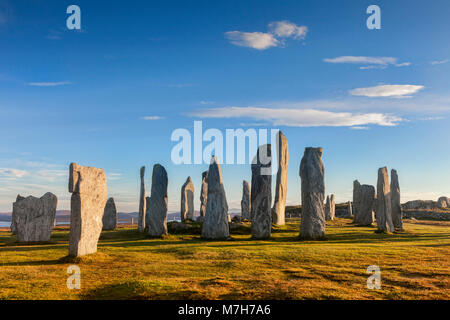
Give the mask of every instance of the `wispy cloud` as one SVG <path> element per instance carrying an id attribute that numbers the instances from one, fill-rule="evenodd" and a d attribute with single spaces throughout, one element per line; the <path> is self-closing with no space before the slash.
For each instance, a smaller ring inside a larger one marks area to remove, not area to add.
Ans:
<path id="1" fill-rule="evenodd" d="M 71 82 L 66 81 L 63 81 L 59 82 L 32 82 L 28 83 L 29 86 L 44 87 L 51 87 L 67 85 L 71 84 Z"/>
<path id="2" fill-rule="evenodd" d="M 364 126 L 352 126 L 354 127 L 350 127 L 350 129 L 355 130 L 368 130 L 371 128 Z"/>
<path id="3" fill-rule="evenodd" d="M 430 63 L 431 65 L 435 65 L 444 64 L 449 62 L 449 59 L 444 59 L 446 60 L 441 60 L 431 61 Z"/>
<path id="4" fill-rule="evenodd" d="M 239 46 L 248 47 L 259 50 L 264 50 L 273 47 L 283 46 L 285 42 L 285 39 L 292 38 L 290 39 L 301 40 L 305 38 L 308 30 L 307 26 L 298 26 L 292 22 L 286 21 L 277 21 L 269 23 L 268 28 L 270 32 L 253 32 L 229 31 L 225 33 L 225 37 L 233 44 Z"/>
<path id="5" fill-rule="evenodd" d="M 391 65 L 398 67 L 404 67 L 412 65 L 410 62 L 406 62 L 398 63 L 398 59 L 394 57 L 382 57 L 360 56 L 341 56 L 333 58 L 326 58 L 322 61 L 329 63 L 340 64 L 363 64 L 367 65 L 359 68 L 363 70 L 370 69 L 384 69 Z"/>
<path id="6" fill-rule="evenodd" d="M 379 97 L 408 97 L 413 94 L 424 88 L 424 86 L 418 85 L 380 85 L 378 86 L 369 87 L 363 88 L 357 88 L 349 91 L 350 94 L 354 96 Z"/>
<path id="7" fill-rule="evenodd" d="M 150 121 L 155 120 L 160 120 L 165 119 L 165 117 L 159 116 L 145 116 L 140 118 L 142 119 L 140 120 L 146 120 Z"/>
<path id="8" fill-rule="evenodd" d="M 339 112 L 334 112 L 312 109 L 288 109 L 272 108 L 250 107 L 224 107 L 222 108 L 213 108 L 194 111 L 189 115 L 205 118 L 245 118 L 260 121 L 265 121 L 270 123 L 275 126 L 311 127 L 328 126 L 336 127 L 345 126 L 361 126 L 370 124 L 384 126 L 395 126 L 403 119 L 389 114 L 375 113 L 361 113 Z"/>
<path id="9" fill-rule="evenodd" d="M 0 168 L 0 176 L 2 176 L 8 178 L 21 178 L 30 173 L 28 171 L 10 168 Z"/>

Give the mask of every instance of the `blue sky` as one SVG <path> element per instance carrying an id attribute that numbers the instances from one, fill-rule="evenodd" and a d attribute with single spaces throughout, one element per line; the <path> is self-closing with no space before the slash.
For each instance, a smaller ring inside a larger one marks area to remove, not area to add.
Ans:
<path id="1" fill-rule="evenodd" d="M 299 165 L 305 146 L 322 146 L 326 175 L 326 193 L 335 193 L 337 202 L 351 200 L 353 179 L 358 179 L 361 183 L 376 184 L 377 168 L 384 166 L 398 170 L 403 201 L 415 199 L 435 199 L 442 195 L 450 196 L 450 131 L 448 123 L 450 114 L 450 3 L 446 1 L 260 1 L 8 1 L 0 0 L 0 195 L 0 211 L 10 211 L 16 194 L 40 196 L 50 190 L 59 197 L 59 209 L 69 209 L 70 194 L 66 191 L 69 162 L 104 168 L 107 174 L 109 195 L 114 196 L 120 211 L 137 211 L 139 167 L 147 165 L 146 183 L 149 191 L 153 163 L 162 163 L 169 173 L 169 211 L 179 211 L 180 189 L 188 175 L 192 176 L 196 189 L 197 210 L 202 171 L 207 170 L 207 165 L 174 165 L 169 156 L 176 143 L 169 138 L 177 127 L 192 130 L 194 120 L 203 120 L 203 129 L 216 128 L 225 133 L 225 129 L 280 128 L 289 140 L 290 158 L 288 180 L 288 204 L 298 204 L 300 200 Z M 251 180 L 250 165 L 223 165 L 222 171 L 230 208 L 239 209 L 243 179 Z M 369 30 L 366 26 L 366 7 L 375 3 L 381 7 L 381 30 Z M 76 3 L 81 9 L 81 31 L 66 28 L 66 7 Z"/>

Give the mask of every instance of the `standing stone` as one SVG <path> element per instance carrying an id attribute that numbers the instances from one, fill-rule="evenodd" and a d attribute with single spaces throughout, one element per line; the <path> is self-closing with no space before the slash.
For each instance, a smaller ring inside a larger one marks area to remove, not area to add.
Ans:
<path id="1" fill-rule="evenodd" d="M 348 201 L 347 206 L 347 217 L 351 217 L 353 216 L 352 207 L 352 202 L 350 201 Z"/>
<path id="2" fill-rule="evenodd" d="M 374 221 L 374 209 L 376 205 L 376 192 L 374 187 L 366 184 L 362 185 L 356 180 L 354 181 L 353 196 L 353 209 L 354 223 L 361 226 L 367 226 L 371 225 Z"/>
<path id="3" fill-rule="evenodd" d="M 243 193 L 241 203 L 241 215 L 242 219 L 245 219 L 250 220 L 251 218 L 251 213 L 250 194 L 250 187 L 248 181 L 244 180 L 243 183 Z"/>
<path id="4" fill-rule="evenodd" d="M 208 239 L 223 239 L 229 237 L 228 208 L 225 191 L 223 184 L 220 166 L 218 159 L 214 156 L 213 156 L 209 167 L 207 181 L 208 189 L 206 209 L 206 213 L 202 228 L 202 237 Z"/>
<path id="5" fill-rule="evenodd" d="M 69 190 L 72 194 L 71 199 L 71 213 L 69 255 L 77 257 L 96 252 L 98 240 L 102 230 L 102 219 L 104 212 L 107 196 L 106 176 L 104 170 L 92 167 L 79 166 L 75 163 L 71 163 L 69 173 Z"/>
<path id="6" fill-rule="evenodd" d="M 15 214 L 14 213 L 14 209 L 12 212 L 11 218 L 11 222 L 10 229 L 12 234 L 16 234 L 16 230 L 14 222 L 14 218 Z M 17 195 L 16 200 L 16 202 L 19 202 L 20 200 L 24 200 L 25 198 L 19 195 Z"/>
<path id="7" fill-rule="evenodd" d="M 288 143 L 287 139 L 280 130 L 277 135 L 277 149 L 278 167 L 276 183 L 274 204 L 272 210 L 272 222 L 277 225 L 285 225 L 285 210 L 287 191 L 287 180 L 288 168 L 289 156 Z"/>
<path id="8" fill-rule="evenodd" d="M 102 218 L 103 224 L 103 230 L 112 230 L 116 229 L 117 225 L 117 212 L 114 199 L 113 198 L 109 198 L 106 203 L 104 211 L 103 220 Z"/>
<path id="9" fill-rule="evenodd" d="M 386 166 L 378 170 L 377 193 L 377 200 L 376 217 L 378 232 L 393 232 L 394 228 L 392 220 L 392 216 L 391 197 L 389 179 L 387 170 Z"/>
<path id="10" fill-rule="evenodd" d="M 200 217 L 204 217 L 206 213 L 207 194 L 208 190 L 207 180 L 208 174 L 208 170 L 202 173 L 202 181 L 200 197 L 201 206 L 200 207 Z"/>
<path id="11" fill-rule="evenodd" d="M 330 197 L 331 196 L 327 195 L 324 208 L 325 219 L 328 220 L 330 220 Z"/>
<path id="12" fill-rule="evenodd" d="M 148 235 L 159 237 L 168 234 L 167 227 L 168 198 L 168 177 L 165 168 L 159 164 L 155 164 L 153 168 L 151 192 L 151 196 L 147 198 L 147 210 L 146 214 L 148 218 Z"/>
<path id="13" fill-rule="evenodd" d="M 186 181 L 183 185 L 181 189 L 181 208 L 180 212 L 181 216 L 181 220 L 184 221 L 187 219 L 192 220 L 194 219 L 194 186 L 191 177 L 189 176 Z"/>
<path id="14" fill-rule="evenodd" d="M 301 191 L 302 213 L 300 232 L 300 237 L 307 239 L 319 239 L 325 237 L 325 225 L 324 202 L 325 185 L 324 182 L 324 167 L 321 158 L 323 152 L 323 148 L 313 148 L 310 147 L 306 148 L 300 165 Z"/>
<path id="15" fill-rule="evenodd" d="M 397 171 L 393 169 L 391 171 L 391 183 L 390 187 L 391 195 L 392 222 L 393 222 L 394 229 L 398 231 L 403 231 L 402 212 L 400 196 L 400 190 Z"/>
<path id="16" fill-rule="evenodd" d="M 145 178 L 144 180 L 145 172 L 145 166 L 142 166 L 140 170 L 140 193 L 139 206 L 138 227 L 138 231 L 140 232 L 144 232 L 146 225 L 146 215 L 145 217 L 146 209 L 145 188 Z"/>
<path id="17" fill-rule="evenodd" d="M 272 220 L 271 207 L 272 198 L 271 187 L 272 182 L 271 155 L 271 144 L 267 144 L 259 147 L 257 154 L 253 160 L 251 166 L 252 174 L 251 197 L 251 226 L 252 238 L 259 239 L 269 238 L 271 233 Z"/>
<path id="18" fill-rule="evenodd" d="M 38 198 L 31 196 L 24 198 L 19 195 L 13 205 L 13 224 L 15 229 L 15 233 L 19 242 L 36 242 L 49 241 L 51 234 L 56 213 L 57 201 L 57 197 L 51 193 L 47 193 L 40 198 Z"/>
<path id="19" fill-rule="evenodd" d="M 327 196 L 326 200 L 325 209 L 324 207 L 325 216 L 326 220 L 334 220 L 335 216 L 335 198 L 333 193 L 331 196 Z"/>

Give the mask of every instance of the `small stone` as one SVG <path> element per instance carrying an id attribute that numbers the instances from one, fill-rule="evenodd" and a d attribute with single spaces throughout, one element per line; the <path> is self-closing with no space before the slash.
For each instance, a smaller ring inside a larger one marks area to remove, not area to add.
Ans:
<path id="1" fill-rule="evenodd" d="M 194 186 L 191 177 L 189 176 L 186 181 L 183 185 L 181 189 L 181 208 L 180 212 L 181 216 L 181 221 L 183 221 L 183 223 L 186 219 L 193 220 L 194 218 Z"/>
<path id="2" fill-rule="evenodd" d="M 158 237 L 168 234 L 167 227 L 168 198 L 168 177 L 165 168 L 159 164 L 155 164 L 153 168 L 151 191 L 151 196 L 146 198 L 147 200 L 147 210 L 146 214 L 148 223 L 148 235 Z"/>
<path id="3" fill-rule="evenodd" d="M 327 196 L 326 201 L 324 212 L 325 212 L 325 216 L 326 220 L 334 220 L 335 216 L 335 198 L 333 193 L 331 196 Z"/>
<path id="4" fill-rule="evenodd" d="M 106 203 L 103 218 L 103 230 L 112 230 L 116 229 L 117 225 L 117 212 L 114 199 L 113 198 L 109 198 Z"/>
<path id="5" fill-rule="evenodd" d="M 248 182 L 249 181 L 244 180 L 243 183 L 243 191 L 241 203 L 241 215 L 242 219 L 250 220 L 251 218 L 251 212 L 250 193 L 250 186 Z"/>
<path id="6" fill-rule="evenodd" d="M 200 217 L 204 217 L 206 213 L 207 194 L 208 190 L 207 179 L 208 174 L 208 170 L 202 173 L 202 181 L 200 197 L 201 206 L 200 207 Z"/>

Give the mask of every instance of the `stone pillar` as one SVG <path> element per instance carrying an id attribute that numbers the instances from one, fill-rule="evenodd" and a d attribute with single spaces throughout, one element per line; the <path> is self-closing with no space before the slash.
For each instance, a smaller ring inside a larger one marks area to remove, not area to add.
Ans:
<path id="1" fill-rule="evenodd" d="M 202 173 L 202 181 L 200 199 L 201 204 L 200 209 L 200 217 L 204 217 L 206 213 L 207 194 L 208 190 L 207 179 L 208 174 L 208 170 Z"/>
<path id="2" fill-rule="evenodd" d="M 389 179 L 387 170 L 386 166 L 378 170 L 377 193 L 377 199 L 376 218 L 377 222 L 378 232 L 393 232 L 394 228 L 392 220 L 392 216 L 391 197 Z"/>
<path id="3" fill-rule="evenodd" d="M 307 239 L 319 239 L 325 237 L 325 225 L 324 202 L 325 185 L 324 184 L 324 167 L 321 158 L 323 150 L 322 148 L 310 148 L 306 148 L 300 165 L 301 191 L 302 212 L 301 216 L 300 237 Z"/>
<path id="4" fill-rule="evenodd" d="M 280 130 L 277 135 L 277 153 L 278 167 L 276 183 L 274 204 L 272 210 L 272 222 L 277 225 L 285 225 L 285 210 L 287 191 L 287 180 L 289 157 L 288 143 L 287 139 Z"/>
<path id="5" fill-rule="evenodd" d="M 374 209 L 376 205 L 376 192 L 374 187 L 366 184 L 362 185 L 356 180 L 354 181 L 353 198 L 353 209 L 354 223 L 361 226 L 366 226 L 371 225 L 374 221 Z"/>
<path id="6" fill-rule="evenodd" d="M 31 196 L 24 198 L 19 195 L 13 205 L 13 224 L 15 227 L 15 233 L 17 236 L 18 242 L 44 242 L 50 240 L 51 234 L 56 213 L 57 201 L 57 197 L 51 193 L 47 193 L 40 198 L 38 198 Z"/>
<path id="7" fill-rule="evenodd" d="M 229 237 L 228 212 L 228 206 L 225 191 L 223 184 L 220 166 L 218 159 L 214 156 L 213 156 L 209 167 L 207 180 L 208 190 L 205 218 L 202 227 L 202 238 L 209 239 L 223 239 Z"/>
<path id="8" fill-rule="evenodd" d="M 69 248 L 69 256 L 81 256 L 97 252 L 97 245 L 102 229 L 102 219 L 104 212 L 107 194 L 106 176 L 104 170 L 92 167 L 88 167 L 80 166 L 75 163 L 70 164 L 69 179 L 69 190 L 72 194 L 71 201 L 71 216 Z"/>
<path id="9" fill-rule="evenodd" d="M 244 180 L 243 183 L 243 191 L 241 203 L 241 218 L 243 219 L 250 220 L 251 218 L 251 214 L 250 193 L 250 186 L 248 182 L 249 181 Z"/>
<path id="10" fill-rule="evenodd" d="M 271 144 L 267 144 L 259 147 L 257 154 L 253 160 L 251 166 L 252 174 L 251 197 L 251 227 L 252 237 L 256 239 L 262 239 L 269 238 L 271 234 L 272 219 L 271 206 L 272 199 L 271 186 L 272 181 L 271 154 Z"/>
<path id="11" fill-rule="evenodd" d="M 330 199 L 330 220 L 334 220 L 335 216 L 335 195 L 333 194 L 331 194 Z"/>
<path id="12" fill-rule="evenodd" d="M 113 198 L 109 198 L 106 203 L 104 211 L 103 220 L 102 218 L 103 224 L 103 230 L 112 230 L 116 229 L 117 225 L 117 212 L 114 199 Z"/>
<path id="13" fill-rule="evenodd" d="M 181 189 L 181 207 L 180 212 L 181 216 L 181 220 L 184 221 L 187 219 L 192 220 L 194 220 L 194 186 L 191 177 L 189 176 L 186 181 L 183 185 Z"/>
<path id="14" fill-rule="evenodd" d="M 391 193 L 391 202 L 392 216 L 392 220 L 394 227 L 394 229 L 398 231 L 403 231 L 402 212 L 400 196 L 400 190 L 397 171 L 393 169 L 391 171 L 391 183 L 390 187 Z"/>
<path id="15" fill-rule="evenodd" d="M 146 216 L 145 218 L 146 210 L 145 187 L 145 166 L 142 166 L 140 170 L 140 193 L 139 206 L 138 227 L 138 231 L 140 232 L 144 232 L 146 225 Z"/>
<path id="16" fill-rule="evenodd" d="M 159 164 L 155 164 L 153 168 L 151 191 L 151 196 L 147 198 L 147 210 L 146 214 L 148 218 L 148 235 L 159 237 L 168 234 L 167 227 L 168 198 L 168 177 L 165 168 Z"/>
<path id="17" fill-rule="evenodd" d="M 353 216 L 352 207 L 352 202 L 350 201 L 348 201 L 347 206 L 347 215 L 348 217 L 352 217 Z"/>

